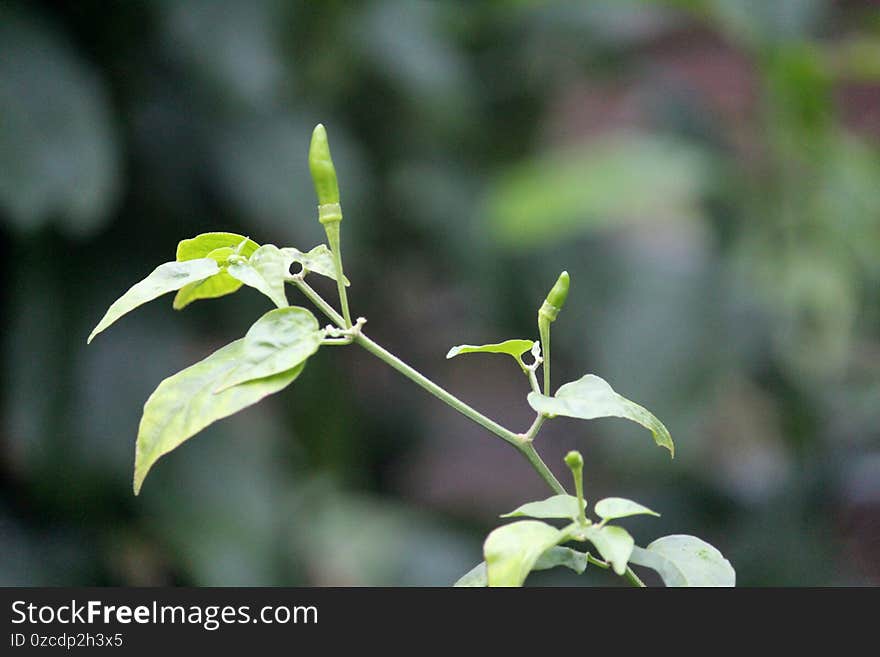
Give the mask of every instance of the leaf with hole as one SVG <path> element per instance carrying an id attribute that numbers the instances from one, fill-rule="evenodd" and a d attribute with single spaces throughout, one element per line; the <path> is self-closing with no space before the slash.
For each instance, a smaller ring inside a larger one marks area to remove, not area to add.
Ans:
<path id="1" fill-rule="evenodd" d="M 160 265 L 147 277 L 133 286 L 114 303 L 110 307 L 88 337 L 87 342 L 90 343 L 94 337 L 130 311 L 164 294 L 181 288 L 189 283 L 210 277 L 220 270 L 214 259 L 201 258 L 184 262 L 171 262 Z"/>
<path id="2" fill-rule="evenodd" d="M 531 407 L 537 412 L 552 416 L 564 416 L 583 419 L 593 419 L 605 417 L 618 417 L 637 422 L 652 432 L 656 444 L 666 448 L 674 457 L 674 444 L 666 427 L 648 410 L 616 393 L 606 381 L 597 376 L 589 374 L 576 381 L 568 383 L 560 387 L 555 396 L 551 397 L 535 392 L 529 393 L 527 400 Z"/>
<path id="3" fill-rule="evenodd" d="M 500 527 L 491 532 L 484 543 L 484 555 L 487 566 L 487 584 L 492 587 L 504 586 L 513 587 L 521 586 L 537 561 L 545 551 L 563 541 L 567 535 L 563 532 L 545 523 L 534 520 L 524 520 Z"/>
<path id="4" fill-rule="evenodd" d="M 503 518 L 518 517 L 526 517 L 546 519 L 556 518 L 567 519 L 577 519 L 579 515 L 578 501 L 575 496 L 561 494 L 552 496 L 544 500 L 523 504 L 512 512 L 499 516 Z M 582 506 L 586 507 L 585 501 Z"/>
<path id="5" fill-rule="evenodd" d="M 226 232 L 212 232 L 201 234 L 193 238 L 180 241 L 177 247 L 176 260 L 183 261 L 206 257 L 214 258 L 222 268 L 220 272 L 204 280 L 191 283 L 180 289 L 173 302 L 173 308 L 180 310 L 196 300 L 221 297 L 236 292 L 243 284 L 229 275 L 224 268 L 227 257 L 234 253 L 248 258 L 259 247 L 257 243 L 242 235 Z"/>
<path id="6" fill-rule="evenodd" d="M 220 349 L 201 361 L 162 381 L 146 402 L 137 437 L 134 482 L 134 493 L 138 494 L 145 478 L 157 460 L 214 422 L 237 412 L 284 388 L 295 380 L 304 368 L 305 362 L 284 372 L 238 385 L 217 394 L 213 392 L 240 363 L 244 353 L 244 339 L 240 339 Z"/>
<path id="7" fill-rule="evenodd" d="M 299 263 L 302 267 L 304 272 L 313 272 L 332 279 L 336 281 L 336 275 L 332 252 L 325 244 L 320 244 L 306 253 L 302 252 L 295 248 L 289 247 L 282 248 L 281 251 L 287 256 L 291 258 L 291 262 Z M 346 286 L 350 286 L 350 282 L 346 276 L 344 282 Z"/>
<path id="8" fill-rule="evenodd" d="M 630 558 L 631 563 L 650 568 L 659 573 L 667 587 L 735 587 L 736 575 L 731 564 L 716 548 L 699 538 L 687 535 L 671 535 L 655 540 L 645 549 L 635 547 Z"/>
<path id="9" fill-rule="evenodd" d="M 287 307 L 288 303 L 284 289 L 286 279 L 289 275 L 289 269 L 293 261 L 276 246 L 268 244 L 260 247 L 249 257 L 247 261 L 231 263 L 227 270 L 230 275 L 243 283 L 260 291 L 279 307 Z"/>
<path id="10" fill-rule="evenodd" d="M 604 520 L 612 520 L 637 515 L 652 515 L 659 518 L 660 514 L 638 503 L 624 498 L 614 497 L 609 497 L 601 500 L 594 505 L 594 513 Z"/>
<path id="11" fill-rule="evenodd" d="M 597 549 L 604 559 L 610 563 L 615 573 L 619 575 L 623 575 L 634 546 L 634 541 L 632 537 L 625 529 L 615 526 L 588 526 L 583 534 Z"/>
<path id="12" fill-rule="evenodd" d="M 269 311 L 256 321 L 245 335 L 242 357 L 238 365 L 214 392 L 218 393 L 245 382 L 270 376 L 287 371 L 303 362 L 318 350 L 325 332 L 320 329 L 317 320 L 309 310 L 301 307 L 288 307 Z"/>

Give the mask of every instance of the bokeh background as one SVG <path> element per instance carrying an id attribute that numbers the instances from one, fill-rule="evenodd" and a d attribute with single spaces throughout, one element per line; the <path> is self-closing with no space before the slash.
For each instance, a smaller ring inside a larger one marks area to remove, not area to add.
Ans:
<path id="1" fill-rule="evenodd" d="M 677 442 L 674 462 L 640 427 L 621 421 L 553 421 L 542 432 L 537 446 L 563 481 L 562 454 L 574 447 L 585 453 L 587 497 L 628 496 L 664 513 L 626 523 L 641 544 L 668 533 L 692 533 L 708 539 L 732 559 L 742 585 L 863 585 L 880 583 L 880 5 L 864 0 L 745 0 L 538 2 L 296 2 L 260 0 L 0 2 L 0 302 L 3 316 L 0 425 L 0 584 L 447 585 L 479 561 L 481 542 L 501 513 L 547 492 L 521 456 L 358 349 L 323 349 L 291 388 L 240 415 L 216 424 L 159 463 L 137 499 L 131 493 L 133 447 L 142 404 L 160 380 L 242 334 L 270 303 L 251 289 L 174 312 L 169 297 L 129 315 L 86 349 L 85 338 L 111 301 L 160 262 L 172 259 L 177 241 L 208 230 L 233 230 L 263 242 L 309 248 L 323 240 L 305 160 L 312 126 L 327 124 L 343 192 L 345 253 L 354 313 L 368 317 L 370 335 L 479 409 L 521 431 L 529 425 L 525 380 L 507 357 L 443 358 L 450 345 L 535 336 L 535 311 L 562 268 L 573 276 L 569 303 L 553 328 L 556 384 L 592 371 L 663 418 Z M 530 584 L 617 584 L 617 579 L 595 569 L 579 578 L 567 571 L 536 574 Z"/>

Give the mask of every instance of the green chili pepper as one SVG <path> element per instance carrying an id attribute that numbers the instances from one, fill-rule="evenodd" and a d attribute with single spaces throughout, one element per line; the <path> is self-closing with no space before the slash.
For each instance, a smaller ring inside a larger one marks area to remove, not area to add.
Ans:
<path id="1" fill-rule="evenodd" d="M 538 327 L 542 345 L 544 382 L 544 395 L 550 395 L 550 324 L 555 321 L 564 305 L 568 295 L 570 279 L 568 272 L 563 270 L 538 311 Z"/>
<path id="2" fill-rule="evenodd" d="M 548 294 L 539 311 L 539 316 L 544 315 L 551 323 L 556 320 L 558 315 L 565 303 L 568 295 L 570 280 L 569 275 L 567 271 L 563 271 L 559 276 L 556 282 Z"/>
<path id="3" fill-rule="evenodd" d="M 309 165 L 318 201 L 319 219 L 322 223 L 338 222 L 342 220 L 338 182 L 336 172 L 331 155 L 326 130 L 322 124 L 318 124 L 314 129 L 309 150 Z"/>
<path id="4" fill-rule="evenodd" d="M 318 219 L 324 226 L 333 259 L 341 308 L 346 328 L 351 328 L 352 324 L 345 285 L 345 279 L 342 262 L 340 232 L 340 224 L 342 216 L 337 176 L 330 152 L 326 129 L 321 123 L 314 128 L 309 151 L 309 165 L 318 201 Z"/>

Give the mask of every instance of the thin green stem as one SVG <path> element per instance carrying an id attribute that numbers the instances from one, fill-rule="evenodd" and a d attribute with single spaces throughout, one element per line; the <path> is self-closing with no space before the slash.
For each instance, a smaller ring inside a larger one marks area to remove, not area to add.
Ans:
<path id="1" fill-rule="evenodd" d="M 550 321 L 543 317 L 539 316 L 539 331 L 541 343 L 543 362 L 542 366 L 544 383 L 544 395 L 550 396 Z"/>
<path id="2" fill-rule="evenodd" d="M 546 419 L 545 415 L 539 413 L 536 417 L 532 424 L 525 434 L 525 441 L 532 442 L 538 433 L 542 425 Z"/>
<path id="3" fill-rule="evenodd" d="M 527 442 L 516 446 L 542 478 L 554 492 L 556 494 L 566 494 L 567 492 L 537 452 L 531 443 Z"/>
<path id="4" fill-rule="evenodd" d="M 646 586 L 642 580 L 635 574 L 631 567 L 627 566 L 625 573 L 625 576 L 630 583 L 637 587 L 646 588 Z"/>
<path id="5" fill-rule="evenodd" d="M 583 469 L 581 465 L 575 472 L 573 469 L 573 475 L 578 503 L 579 515 L 579 520 L 581 525 L 586 525 L 585 508 L 583 486 Z"/>
<path id="6" fill-rule="evenodd" d="M 527 377 L 528 375 L 530 385 L 533 391 L 540 393 L 540 389 L 535 372 L 534 370 L 528 368 L 527 373 Z"/>
<path id="7" fill-rule="evenodd" d="M 482 414 L 435 383 L 407 364 L 362 333 L 353 336 L 353 341 L 442 401 L 457 411 L 515 447 L 528 461 L 555 494 L 566 494 L 567 492 L 534 448 L 532 441 L 546 417 L 539 414 L 526 434 L 522 435 L 514 433 Z M 345 318 L 337 312 L 300 276 L 293 276 L 286 279 L 296 285 L 304 295 L 332 321 L 342 328 L 347 328 Z M 628 566 L 625 576 L 633 585 L 641 587 L 646 586 Z M 604 568 L 609 566 L 587 554 L 589 562 Z M 544 365 L 547 366 L 546 351 Z M 545 377 L 545 385 L 549 381 Z"/>
<path id="8" fill-rule="evenodd" d="M 287 278 L 286 280 L 292 283 L 327 317 L 341 328 L 347 328 L 344 317 L 341 315 L 328 303 L 305 281 L 301 275 L 296 275 Z"/>
<path id="9" fill-rule="evenodd" d="M 337 287 L 345 328 L 351 328 L 352 324 L 348 301 L 342 262 L 340 229 L 341 217 L 339 221 L 326 222 L 324 225 L 332 255 L 336 277 Z"/>
<path id="10" fill-rule="evenodd" d="M 353 339 L 349 337 L 347 338 L 324 338 L 321 342 L 321 346 L 345 346 L 351 344 L 353 341 Z"/>
<path id="11" fill-rule="evenodd" d="M 588 552 L 587 551 L 586 556 L 587 562 L 591 564 L 599 567 L 603 569 L 607 570 L 611 568 L 610 564 L 605 561 L 598 559 Z"/>
<path id="12" fill-rule="evenodd" d="M 369 338 L 364 334 L 355 335 L 354 341 L 375 356 L 451 407 L 507 442 L 519 448 L 522 442 L 522 438 L 479 412 L 432 381 Z"/>

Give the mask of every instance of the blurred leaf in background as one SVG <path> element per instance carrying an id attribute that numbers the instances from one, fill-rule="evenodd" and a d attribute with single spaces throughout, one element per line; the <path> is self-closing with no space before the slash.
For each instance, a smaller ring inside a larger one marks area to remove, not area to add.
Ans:
<path id="1" fill-rule="evenodd" d="M 878 584 L 880 373 L 880 11 L 868 0 L 712 0 L 444 3 L 380 0 L 351 4 L 240 0 L 63 4 L 12 0 L 0 10 L 0 192 L 2 340 L 0 442 L 0 580 L 3 584 L 449 584 L 479 561 L 480 544 L 500 512 L 547 493 L 518 457 L 357 349 L 321 351 L 292 388 L 237 417 L 217 423 L 158 464 L 141 498 L 129 495 L 134 442 L 143 402 L 159 381 L 243 334 L 272 305 L 251 288 L 175 312 L 169 304 L 144 307 L 85 350 L 85 338 L 109 303 L 147 271 L 173 258 L 177 241 L 213 229 L 305 251 L 322 241 L 306 160 L 310 130 L 320 120 L 331 130 L 346 217 L 343 238 L 353 311 L 368 318 L 371 336 L 500 422 L 524 429 L 532 419 L 521 374 L 504 359 L 443 359 L 450 345 L 535 337 L 534 315 L 548 285 L 563 267 L 572 274 L 571 298 L 554 329 L 554 375 L 560 383 L 592 371 L 654 411 L 676 439 L 676 460 L 646 446 L 641 428 L 610 420 L 548 423 L 538 447 L 555 470 L 568 448 L 584 451 L 590 499 L 625 495 L 664 512 L 653 524 L 630 523 L 638 544 L 682 531 L 704 537 L 731 559 L 741 584 Z M 539 572 L 528 583 L 573 585 L 611 583 L 589 569 L 580 579 L 569 573 Z"/>

